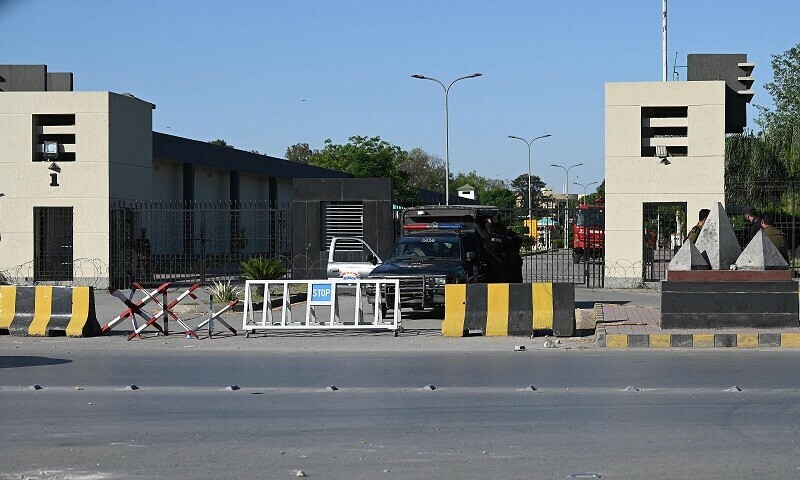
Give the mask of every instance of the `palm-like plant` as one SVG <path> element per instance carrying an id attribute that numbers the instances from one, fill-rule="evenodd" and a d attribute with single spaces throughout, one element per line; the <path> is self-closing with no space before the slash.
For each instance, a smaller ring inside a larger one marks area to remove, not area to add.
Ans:
<path id="1" fill-rule="evenodd" d="M 231 285 L 230 280 L 224 283 L 217 281 L 210 287 L 210 292 L 214 301 L 222 303 L 227 303 L 240 298 L 241 290 L 238 286 Z"/>
<path id="2" fill-rule="evenodd" d="M 246 280 L 268 280 L 279 279 L 285 276 L 287 272 L 281 261 L 277 259 L 269 259 L 262 257 L 258 257 L 241 262 L 242 270 L 242 274 Z"/>
<path id="3" fill-rule="evenodd" d="M 281 261 L 277 259 L 269 259 L 262 257 L 258 257 L 241 262 L 243 277 L 248 280 L 270 280 L 279 279 L 285 276 L 287 272 Z M 253 290 L 254 295 L 264 295 L 263 286 L 256 286 Z"/>

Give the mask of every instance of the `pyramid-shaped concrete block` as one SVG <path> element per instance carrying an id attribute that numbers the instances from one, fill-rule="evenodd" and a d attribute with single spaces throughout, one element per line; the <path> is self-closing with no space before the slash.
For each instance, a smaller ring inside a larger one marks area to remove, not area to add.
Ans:
<path id="1" fill-rule="evenodd" d="M 763 230 L 759 230 L 740 255 L 735 264 L 738 270 L 784 270 L 790 267 L 768 236 L 764 234 Z"/>
<path id="2" fill-rule="evenodd" d="M 687 240 L 681 247 L 669 263 L 668 267 L 668 271 L 710 270 L 711 268 L 709 262 L 705 259 L 697 248 L 692 242 Z"/>
<path id="3" fill-rule="evenodd" d="M 721 203 L 718 202 L 712 209 L 695 243 L 697 248 L 715 270 L 727 270 L 735 263 L 741 252 L 739 244 L 730 222 Z"/>

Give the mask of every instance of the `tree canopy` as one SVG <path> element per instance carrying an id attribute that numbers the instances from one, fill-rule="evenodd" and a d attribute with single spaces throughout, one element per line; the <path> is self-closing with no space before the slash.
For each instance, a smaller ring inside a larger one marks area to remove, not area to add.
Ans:
<path id="1" fill-rule="evenodd" d="M 521 207 L 528 209 L 528 177 L 527 172 L 518 176 L 513 180 L 511 182 L 511 189 L 519 199 Z M 537 175 L 531 175 L 531 199 L 533 208 L 538 208 L 541 204 L 543 199 L 542 194 L 542 190 L 546 185 Z"/>
<path id="2" fill-rule="evenodd" d="M 440 158 L 425 151 L 421 147 L 416 147 L 411 150 L 406 157 L 404 162 L 400 165 L 400 169 L 408 175 L 408 182 L 412 187 L 438 192 L 444 192 L 445 167 L 444 162 Z"/>
<path id="3" fill-rule="evenodd" d="M 773 97 L 774 109 L 758 106 L 760 113 L 757 122 L 762 129 L 759 133 L 747 132 L 730 136 L 726 139 L 725 170 L 726 182 L 742 187 L 747 191 L 754 192 L 755 185 L 768 183 L 781 184 L 788 177 L 800 176 L 800 44 L 780 54 L 772 56 L 772 65 L 774 80 L 765 84 L 765 89 Z M 736 201 L 747 201 L 747 198 L 737 198 Z"/>
<path id="4" fill-rule="evenodd" d="M 208 142 L 208 143 L 228 148 L 235 148 L 233 145 L 229 144 L 223 139 L 217 139 L 213 140 Z"/>
<path id="5" fill-rule="evenodd" d="M 451 195 L 456 194 L 458 188 L 468 184 L 476 189 L 476 199 L 483 204 L 486 192 L 490 190 L 506 188 L 505 182 L 501 180 L 484 177 L 480 175 L 474 170 L 467 173 L 460 172 L 454 176 L 451 175 L 450 184 Z"/>
<path id="6" fill-rule="evenodd" d="M 312 155 L 317 152 L 311 150 L 308 143 L 298 143 L 287 148 L 285 153 L 286 159 L 292 161 L 305 164 L 308 164 Z"/>
<path id="7" fill-rule="evenodd" d="M 333 143 L 330 139 L 326 139 L 324 149 L 313 152 L 309 159 L 309 163 L 316 166 L 347 172 L 358 178 L 391 178 L 393 182 L 393 195 L 397 203 L 406 204 L 413 201 L 414 195 L 408 183 L 408 174 L 399 168 L 405 163 L 408 155 L 404 150 L 383 140 L 379 137 L 351 136 L 347 144 L 342 145 Z"/>
<path id="8" fill-rule="evenodd" d="M 774 110 L 759 105 L 760 116 L 757 122 L 763 130 L 784 130 L 800 126 L 800 43 L 783 53 L 772 56 L 771 64 L 773 72 L 773 81 L 765 84 L 764 88 L 771 95 L 774 105 Z"/>
<path id="9" fill-rule="evenodd" d="M 604 205 L 605 201 L 605 191 L 604 193 L 605 185 L 605 180 L 603 180 L 597 187 L 594 193 L 588 194 L 585 199 L 585 205 Z"/>

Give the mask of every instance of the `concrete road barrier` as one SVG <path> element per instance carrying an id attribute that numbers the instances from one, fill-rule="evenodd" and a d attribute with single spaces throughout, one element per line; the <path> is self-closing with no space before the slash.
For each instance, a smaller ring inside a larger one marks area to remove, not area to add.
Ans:
<path id="1" fill-rule="evenodd" d="M 27 286 L 0 286 L 0 333 L 15 335 L 88 337 L 98 335 L 100 328 L 95 312 L 94 294 L 93 287 Z"/>
<path id="2" fill-rule="evenodd" d="M 575 289 L 573 283 L 524 283 L 522 284 L 470 284 L 446 285 L 445 290 L 445 318 L 442 325 L 442 331 L 445 336 L 462 337 L 470 330 L 482 330 L 485 336 L 500 336 L 531 335 L 538 331 L 552 331 L 555 336 L 572 336 L 575 332 Z"/>

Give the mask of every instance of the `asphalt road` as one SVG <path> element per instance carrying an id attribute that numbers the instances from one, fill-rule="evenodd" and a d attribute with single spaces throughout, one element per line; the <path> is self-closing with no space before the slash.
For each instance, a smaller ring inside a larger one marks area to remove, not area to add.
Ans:
<path id="1" fill-rule="evenodd" d="M 412 340 L 354 335 L 324 342 L 345 344 L 338 351 L 271 349 L 273 337 L 234 339 L 235 343 L 190 343 L 178 338 L 125 342 L 121 337 L 106 339 L 85 349 L 74 341 L 49 339 L 6 341 L 0 357 L 0 432 L 0 478 L 293 478 L 300 469 L 311 478 L 569 478 L 592 472 L 607 478 L 796 478 L 799 474 L 797 419 L 800 412 L 800 380 L 795 373 L 800 353 L 785 351 L 613 351 L 548 349 L 514 352 L 504 344 L 487 343 L 473 351 L 382 351 L 379 345 Z M 290 337 L 284 341 L 302 346 L 304 338 Z M 224 391 L 231 383 L 241 386 L 240 391 Z M 134 382 L 141 390 L 123 389 Z M 725 391 L 736 384 L 743 391 Z M 452 340 L 483 342 L 482 338 Z M 43 390 L 27 388 L 37 382 Z M 339 391 L 323 391 L 334 384 Z"/>

